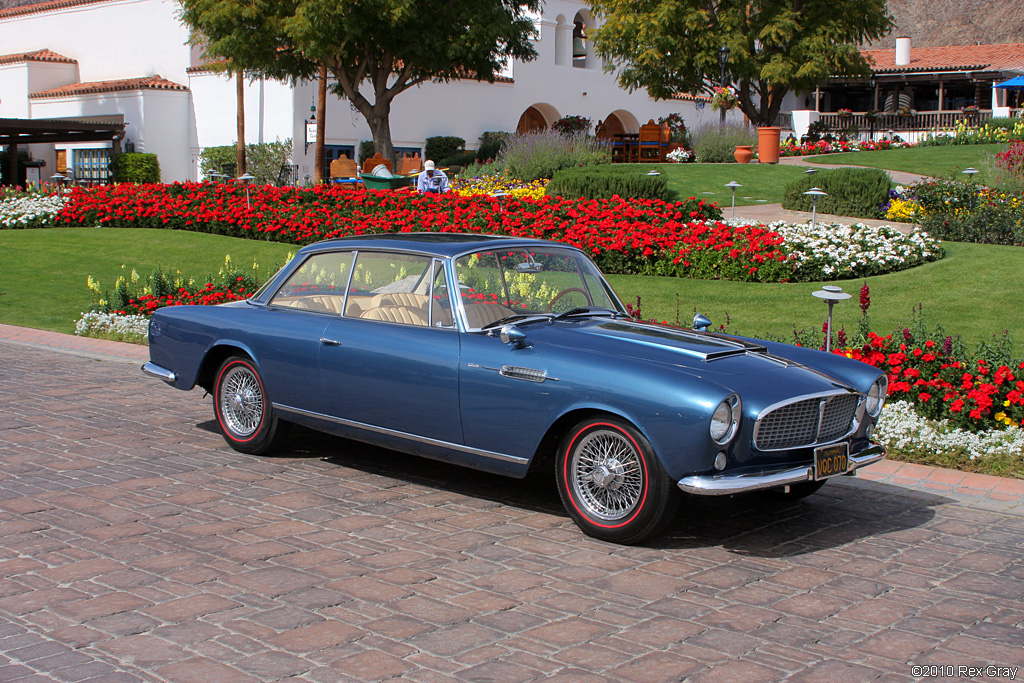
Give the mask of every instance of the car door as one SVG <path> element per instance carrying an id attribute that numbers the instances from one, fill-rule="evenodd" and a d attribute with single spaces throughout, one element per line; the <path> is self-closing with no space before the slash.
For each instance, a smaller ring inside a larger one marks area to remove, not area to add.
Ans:
<path id="1" fill-rule="evenodd" d="M 344 316 L 330 321 L 325 330 L 320 355 L 321 388 L 323 412 L 342 421 L 394 433 L 458 444 L 463 443 L 458 392 L 459 333 L 452 320 L 442 263 L 428 256 L 388 252 L 360 251 L 357 256 Z"/>

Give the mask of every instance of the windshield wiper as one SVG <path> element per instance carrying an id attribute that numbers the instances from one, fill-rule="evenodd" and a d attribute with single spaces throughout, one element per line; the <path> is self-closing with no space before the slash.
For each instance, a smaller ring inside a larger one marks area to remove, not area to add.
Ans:
<path id="1" fill-rule="evenodd" d="M 483 326 L 479 329 L 486 330 L 501 326 L 511 322 L 519 321 L 524 322 L 546 321 L 551 320 L 556 316 L 549 313 L 531 313 L 527 314 L 517 314 L 505 317 Z"/>
<path id="2" fill-rule="evenodd" d="M 602 307 L 592 306 L 586 307 L 577 307 L 556 315 L 551 319 L 557 320 L 569 317 L 582 316 L 610 316 L 615 318 L 622 317 L 630 317 L 625 314 L 615 310 Z"/>

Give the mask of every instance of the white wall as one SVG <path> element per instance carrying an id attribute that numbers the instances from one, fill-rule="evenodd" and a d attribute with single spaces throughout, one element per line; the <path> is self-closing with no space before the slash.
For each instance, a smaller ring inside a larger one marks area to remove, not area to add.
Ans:
<path id="1" fill-rule="evenodd" d="M 185 43 L 189 35 L 175 15 L 177 5 L 171 0 L 112 0 L 8 17 L 0 20 L 0 54 L 34 51 L 45 48 L 79 61 L 80 77 L 83 82 L 141 77 L 157 74 L 178 83 L 187 83 L 185 70 L 189 64 L 189 48 Z"/>

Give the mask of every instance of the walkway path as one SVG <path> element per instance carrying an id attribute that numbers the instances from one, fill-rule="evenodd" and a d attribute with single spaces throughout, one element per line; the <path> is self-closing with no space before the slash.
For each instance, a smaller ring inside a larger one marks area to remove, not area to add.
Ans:
<path id="1" fill-rule="evenodd" d="M 780 203 L 736 207 L 737 218 L 766 223 L 781 221 L 792 223 L 808 223 L 811 219 L 811 213 L 783 209 Z M 815 220 L 822 223 L 838 223 L 848 225 L 854 223 L 860 223 L 873 226 L 891 226 L 904 232 L 911 232 L 915 225 L 880 219 L 865 219 L 818 213 Z M 828 155 L 814 155 L 805 157 L 780 157 L 781 164 L 823 169 L 849 168 L 852 166 L 831 164 L 827 163 Z M 886 170 L 895 183 L 906 186 L 914 184 L 925 178 L 920 175 L 898 171 Z M 728 214 L 729 208 L 722 209 Z"/>
<path id="2" fill-rule="evenodd" d="M 0 327 L 0 681 L 224 682 L 551 682 L 907 681 L 930 677 L 939 665 L 1017 668 L 982 669 L 984 680 L 1010 680 L 1020 676 L 1024 593 L 1024 492 L 1005 483 L 916 468 L 871 469 L 877 480 L 840 478 L 803 502 L 778 502 L 762 496 L 688 501 L 667 535 L 647 547 L 620 547 L 587 539 L 566 516 L 549 479 L 508 480 L 297 429 L 279 457 L 254 457 L 231 451 L 216 432 L 208 396 L 175 390 L 138 371 L 146 349 L 59 335 Z"/>

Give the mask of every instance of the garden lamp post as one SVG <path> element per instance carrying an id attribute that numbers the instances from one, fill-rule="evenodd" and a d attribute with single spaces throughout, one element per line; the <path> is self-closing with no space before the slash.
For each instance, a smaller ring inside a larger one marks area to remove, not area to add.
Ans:
<path id="1" fill-rule="evenodd" d="M 828 313 L 826 331 L 826 351 L 831 351 L 832 328 L 832 316 L 834 304 L 839 301 L 851 298 L 851 294 L 843 292 L 840 287 L 833 285 L 825 285 L 821 290 L 813 292 L 812 296 L 825 300 L 828 305 Z"/>
<path id="2" fill-rule="evenodd" d="M 737 187 L 741 187 L 743 186 L 734 180 L 724 186 L 731 188 L 732 194 L 732 212 L 731 217 L 735 219 L 735 196 Z"/>
<path id="3" fill-rule="evenodd" d="M 655 169 L 652 169 L 645 175 L 653 177 L 662 175 L 661 174 L 661 173 Z"/>
<path id="4" fill-rule="evenodd" d="M 974 176 L 980 171 L 972 167 L 969 167 L 962 172 L 962 173 L 968 176 L 969 181 L 973 183 L 974 181 Z"/>
<path id="5" fill-rule="evenodd" d="M 718 59 L 720 67 L 720 82 L 723 89 L 727 87 L 726 78 L 726 70 L 730 54 L 729 48 L 724 43 L 718 52 Z M 720 122 L 724 124 L 726 116 L 726 111 L 724 107 L 720 109 Z"/>
<path id="6" fill-rule="evenodd" d="M 245 186 L 247 205 L 247 210 L 251 210 L 250 198 L 249 193 L 249 184 L 256 178 L 248 173 L 245 173 L 237 179 L 245 184 Z"/>
<path id="7" fill-rule="evenodd" d="M 816 207 L 819 196 L 827 196 L 826 192 L 817 187 L 812 187 L 811 189 L 803 193 L 805 195 L 812 196 L 812 211 L 811 228 L 814 230 L 816 218 Z"/>
<path id="8" fill-rule="evenodd" d="M 870 77 L 868 82 L 870 91 L 871 111 L 871 115 L 867 117 L 870 125 L 870 136 L 869 140 L 873 142 L 874 138 L 875 125 L 877 114 L 873 113 L 877 111 L 877 79 L 873 76 Z"/>
<path id="9" fill-rule="evenodd" d="M 498 199 L 499 207 L 499 212 L 503 210 L 503 198 L 509 194 L 508 192 L 504 191 L 497 191 L 490 196 L 494 197 Z"/>
<path id="10" fill-rule="evenodd" d="M 51 180 L 56 181 L 58 188 L 58 195 L 62 194 L 63 182 L 66 178 L 66 176 L 58 172 L 49 177 Z"/>
<path id="11" fill-rule="evenodd" d="M 804 171 L 805 176 L 806 175 L 812 175 L 820 171 L 819 170 L 819 169 L 814 168 L 810 168 Z"/>

